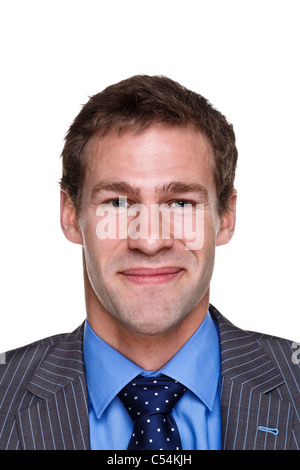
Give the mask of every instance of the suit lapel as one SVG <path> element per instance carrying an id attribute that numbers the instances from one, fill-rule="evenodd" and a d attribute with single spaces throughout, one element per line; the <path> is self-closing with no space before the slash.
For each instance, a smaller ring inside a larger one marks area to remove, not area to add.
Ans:
<path id="1" fill-rule="evenodd" d="M 32 400 L 30 406 L 20 411 L 17 417 L 17 427 L 20 438 L 20 444 L 23 449 L 54 449 L 58 450 L 67 449 L 89 449 L 89 435 L 88 412 L 87 394 L 82 351 L 82 345 L 83 325 L 73 333 L 63 337 L 62 341 L 57 345 L 45 359 L 36 371 L 26 389 L 32 394 Z"/>
<path id="2" fill-rule="evenodd" d="M 294 411 L 289 401 L 281 400 L 276 390 L 285 383 L 282 374 L 260 345 L 258 340 L 248 332 L 238 329 L 228 321 L 211 306 L 211 313 L 219 325 L 221 354 L 221 411 L 222 433 L 222 445 L 224 449 L 252 449 L 260 450 L 289 448 L 292 432 L 292 426 L 294 415 Z"/>
<path id="3" fill-rule="evenodd" d="M 250 387 L 233 380 L 222 377 L 221 411 L 222 429 L 222 444 L 224 449 L 263 450 L 282 450 L 290 447 L 290 443 L 294 413 L 290 403 L 279 399 L 270 394 L 259 393 Z"/>

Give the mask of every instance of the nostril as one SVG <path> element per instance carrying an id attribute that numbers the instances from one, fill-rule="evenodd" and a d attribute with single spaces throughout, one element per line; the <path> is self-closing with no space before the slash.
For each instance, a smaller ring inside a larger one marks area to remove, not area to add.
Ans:
<path id="1" fill-rule="evenodd" d="M 134 238 L 128 237 L 128 249 L 136 249 L 148 255 L 153 255 L 157 253 L 162 250 L 171 248 L 173 245 L 173 239 L 169 238 L 169 239 L 158 238 L 160 239 L 146 238 L 138 237 Z"/>

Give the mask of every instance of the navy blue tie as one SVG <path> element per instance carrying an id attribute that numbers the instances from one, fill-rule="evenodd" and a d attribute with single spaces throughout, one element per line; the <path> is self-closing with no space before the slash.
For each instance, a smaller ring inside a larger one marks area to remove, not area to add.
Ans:
<path id="1" fill-rule="evenodd" d="M 182 448 L 179 433 L 174 419 L 171 414 L 173 408 L 186 390 L 182 384 L 168 377 L 163 375 L 159 377 L 145 377 L 140 375 L 124 387 L 118 395 L 123 404 L 134 422 L 134 428 L 127 450 L 181 450 Z"/>

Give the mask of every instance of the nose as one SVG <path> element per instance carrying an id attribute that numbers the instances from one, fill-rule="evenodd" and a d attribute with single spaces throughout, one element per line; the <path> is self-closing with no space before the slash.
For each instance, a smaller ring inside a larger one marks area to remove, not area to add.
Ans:
<path id="1" fill-rule="evenodd" d="M 135 239 L 129 238 L 128 241 L 128 245 L 129 249 L 134 250 L 138 250 L 148 255 L 154 255 L 160 251 L 164 249 L 170 249 L 173 245 L 173 239 L 161 239 L 163 238 L 155 239 L 150 237 L 146 239 L 140 238 Z"/>
<path id="2" fill-rule="evenodd" d="M 169 249 L 173 246 L 174 240 L 172 233 L 164 228 L 163 230 L 159 214 L 155 207 L 149 208 L 143 205 L 139 210 L 139 215 L 130 221 L 128 227 L 128 248 L 132 250 L 138 250 L 148 255 L 154 255 L 160 251 L 165 249 Z"/>

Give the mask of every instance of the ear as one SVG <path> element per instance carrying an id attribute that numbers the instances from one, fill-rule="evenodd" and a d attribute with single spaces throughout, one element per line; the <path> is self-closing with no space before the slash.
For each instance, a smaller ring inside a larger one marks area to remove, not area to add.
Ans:
<path id="1" fill-rule="evenodd" d="M 83 241 L 79 225 L 77 219 L 74 206 L 71 200 L 68 195 L 65 191 L 61 190 L 60 197 L 60 217 L 61 227 L 64 234 L 68 240 L 74 243 L 83 245 Z"/>
<path id="2" fill-rule="evenodd" d="M 234 233 L 236 220 L 236 207 L 237 195 L 236 190 L 231 197 L 229 205 L 229 210 L 223 213 L 221 217 L 220 224 L 217 235 L 216 242 L 216 246 L 227 244 L 231 239 Z"/>

